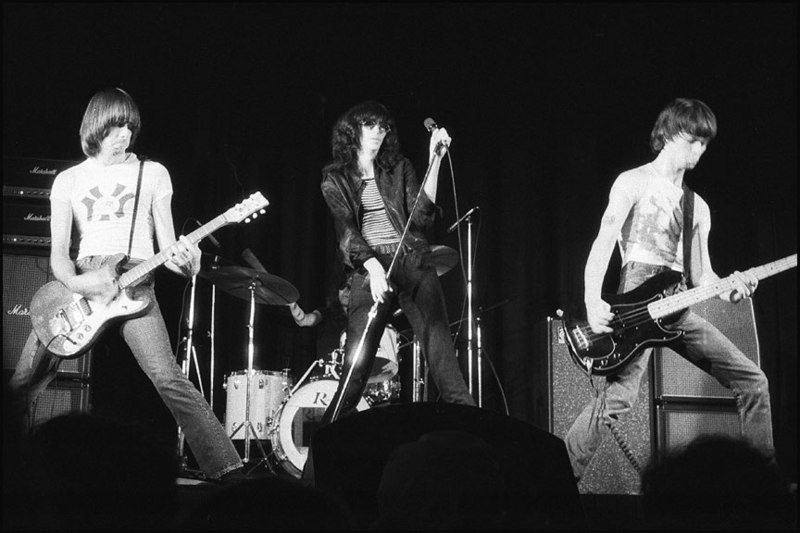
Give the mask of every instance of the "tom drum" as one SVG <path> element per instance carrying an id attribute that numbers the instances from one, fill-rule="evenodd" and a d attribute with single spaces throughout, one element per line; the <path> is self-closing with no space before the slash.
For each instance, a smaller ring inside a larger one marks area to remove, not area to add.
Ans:
<path id="1" fill-rule="evenodd" d="M 257 436 L 261 440 L 268 439 L 269 428 L 273 421 L 273 417 L 287 396 L 293 384 L 293 379 L 289 376 L 288 371 L 279 372 L 271 371 L 253 370 L 251 378 L 250 407 L 250 421 Z M 223 385 L 227 394 L 226 402 L 225 425 L 227 434 L 233 439 L 245 439 L 245 412 L 247 389 L 247 370 L 230 373 Z"/>

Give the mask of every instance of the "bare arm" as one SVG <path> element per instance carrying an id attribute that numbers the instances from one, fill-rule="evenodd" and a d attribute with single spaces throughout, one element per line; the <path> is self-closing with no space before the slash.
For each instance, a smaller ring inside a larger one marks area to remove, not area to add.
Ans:
<path id="1" fill-rule="evenodd" d="M 198 273 L 200 269 L 201 253 L 198 246 L 183 235 L 176 241 L 171 208 L 171 194 L 154 203 L 153 212 L 155 231 L 159 250 L 166 250 L 171 259 L 164 264 L 168 269 L 181 276 L 190 277 Z"/>
<path id="2" fill-rule="evenodd" d="M 630 202 L 621 193 L 615 193 L 612 188 L 608 204 L 602 217 L 598 234 L 593 243 L 587 261 L 584 274 L 584 302 L 586 306 L 588 323 L 594 332 L 599 333 L 613 331 L 608 325 L 613 318 L 609 304 L 601 299 L 601 293 L 609 262 L 620 230 L 626 219 L 631 208 Z"/>

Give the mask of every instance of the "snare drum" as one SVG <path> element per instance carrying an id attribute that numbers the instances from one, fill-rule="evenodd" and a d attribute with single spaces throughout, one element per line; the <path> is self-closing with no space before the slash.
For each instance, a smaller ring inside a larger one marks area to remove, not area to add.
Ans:
<path id="1" fill-rule="evenodd" d="M 319 425 L 322 418 L 339 385 L 338 380 L 328 379 L 322 379 L 304 384 L 285 400 L 276 414 L 269 432 L 273 453 L 285 471 L 299 479 L 308 456 L 308 450 L 312 435 Z M 370 408 L 367 402 L 363 397 L 355 408 L 360 411 Z"/>
<path id="2" fill-rule="evenodd" d="M 288 375 L 288 371 L 281 372 L 253 370 L 252 374 L 250 398 L 250 421 L 259 440 L 268 439 L 268 431 L 276 412 L 286 397 L 293 383 L 293 379 Z M 244 427 L 247 389 L 247 370 L 234 372 L 230 374 L 223 385 L 227 394 L 226 403 L 225 426 L 227 434 L 233 439 L 245 439 L 247 428 Z"/>
<path id="3" fill-rule="evenodd" d="M 393 326 L 387 325 L 382 336 L 367 383 L 382 383 L 394 377 L 398 372 L 397 332 Z M 340 348 L 344 350 L 346 339 L 346 330 L 341 333 L 340 340 Z"/>

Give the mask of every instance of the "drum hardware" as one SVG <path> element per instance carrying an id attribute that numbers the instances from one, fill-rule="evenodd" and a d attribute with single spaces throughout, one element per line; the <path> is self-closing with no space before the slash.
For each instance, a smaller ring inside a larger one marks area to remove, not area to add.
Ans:
<path id="1" fill-rule="evenodd" d="M 433 265 L 436 269 L 437 275 L 440 277 L 456 266 L 459 262 L 458 254 L 455 249 L 442 245 L 432 245 L 430 248 L 430 253 L 427 259 L 428 263 Z"/>
<path id="2" fill-rule="evenodd" d="M 209 403 L 213 412 L 214 405 L 214 391 L 215 361 L 215 321 L 216 299 L 216 284 L 211 281 L 211 305 L 210 328 L 209 336 L 210 342 L 210 366 L 209 389 Z M 217 269 L 223 266 L 233 266 L 234 262 L 219 255 L 204 252 L 201 256 L 201 269 L 197 276 L 208 279 L 207 273 Z"/>
<path id="3" fill-rule="evenodd" d="M 244 456 L 243 461 L 248 464 L 251 460 L 250 453 L 251 438 L 255 438 L 256 443 L 262 455 L 256 466 L 266 460 L 267 456 L 251 420 L 251 407 L 253 372 L 254 348 L 254 326 L 255 304 L 280 305 L 286 305 L 296 301 L 299 296 L 297 289 L 289 282 L 268 272 L 264 268 L 259 269 L 234 266 L 222 266 L 205 273 L 205 277 L 218 284 L 224 292 L 241 299 L 250 300 L 250 313 L 248 325 L 248 358 L 245 405 L 245 420 L 232 430 L 231 439 L 242 429 L 244 432 Z"/>

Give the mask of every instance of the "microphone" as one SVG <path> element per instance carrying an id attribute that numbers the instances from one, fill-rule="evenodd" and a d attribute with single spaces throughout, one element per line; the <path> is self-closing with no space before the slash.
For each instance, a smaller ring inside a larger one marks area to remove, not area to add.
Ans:
<path id="1" fill-rule="evenodd" d="M 221 248 L 221 244 L 220 243 L 213 235 L 209 233 L 207 236 L 208 239 L 215 248 L 219 249 Z M 198 227 L 202 227 L 203 225 L 199 220 L 195 219 L 195 221 L 198 226 Z"/>
<path id="2" fill-rule="evenodd" d="M 424 127 L 431 133 L 436 130 L 440 128 L 432 118 L 429 117 L 424 120 Z M 447 146 L 444 141 L 439 141 L 436 146 L 435 149 L 436 154 L 441 156 L 443 154 L 442 149 L 447 149 Z"/>
<path id="3" fill-rule="evenodd" d="M 435 129 L 439 128 L 435 121 L 431 118 L 429 117 L 424 120 L 424 127 L 430 132 L 431 132 Z"/>
<path id="4" fill-rule="evenodd" d="M 447 233 L 452 233 L 458 226 L 461 222 L 470 216 L 476 211 L 480 210 L 479 206 L 476 206 L 471 209 L 464 215 L 455 222 L 450 227 L 447 231 Z"/>
<path id="5" fill-rule="evenodd" d="M 308 314 L 304 312 L 300 306 L 295 303 L 289 305 L 292 316 L 297 324 L 302 327 L 309 327 L 316 326 L 322 319 L 322 315 L 320 311 L 316 310 Z"/>

